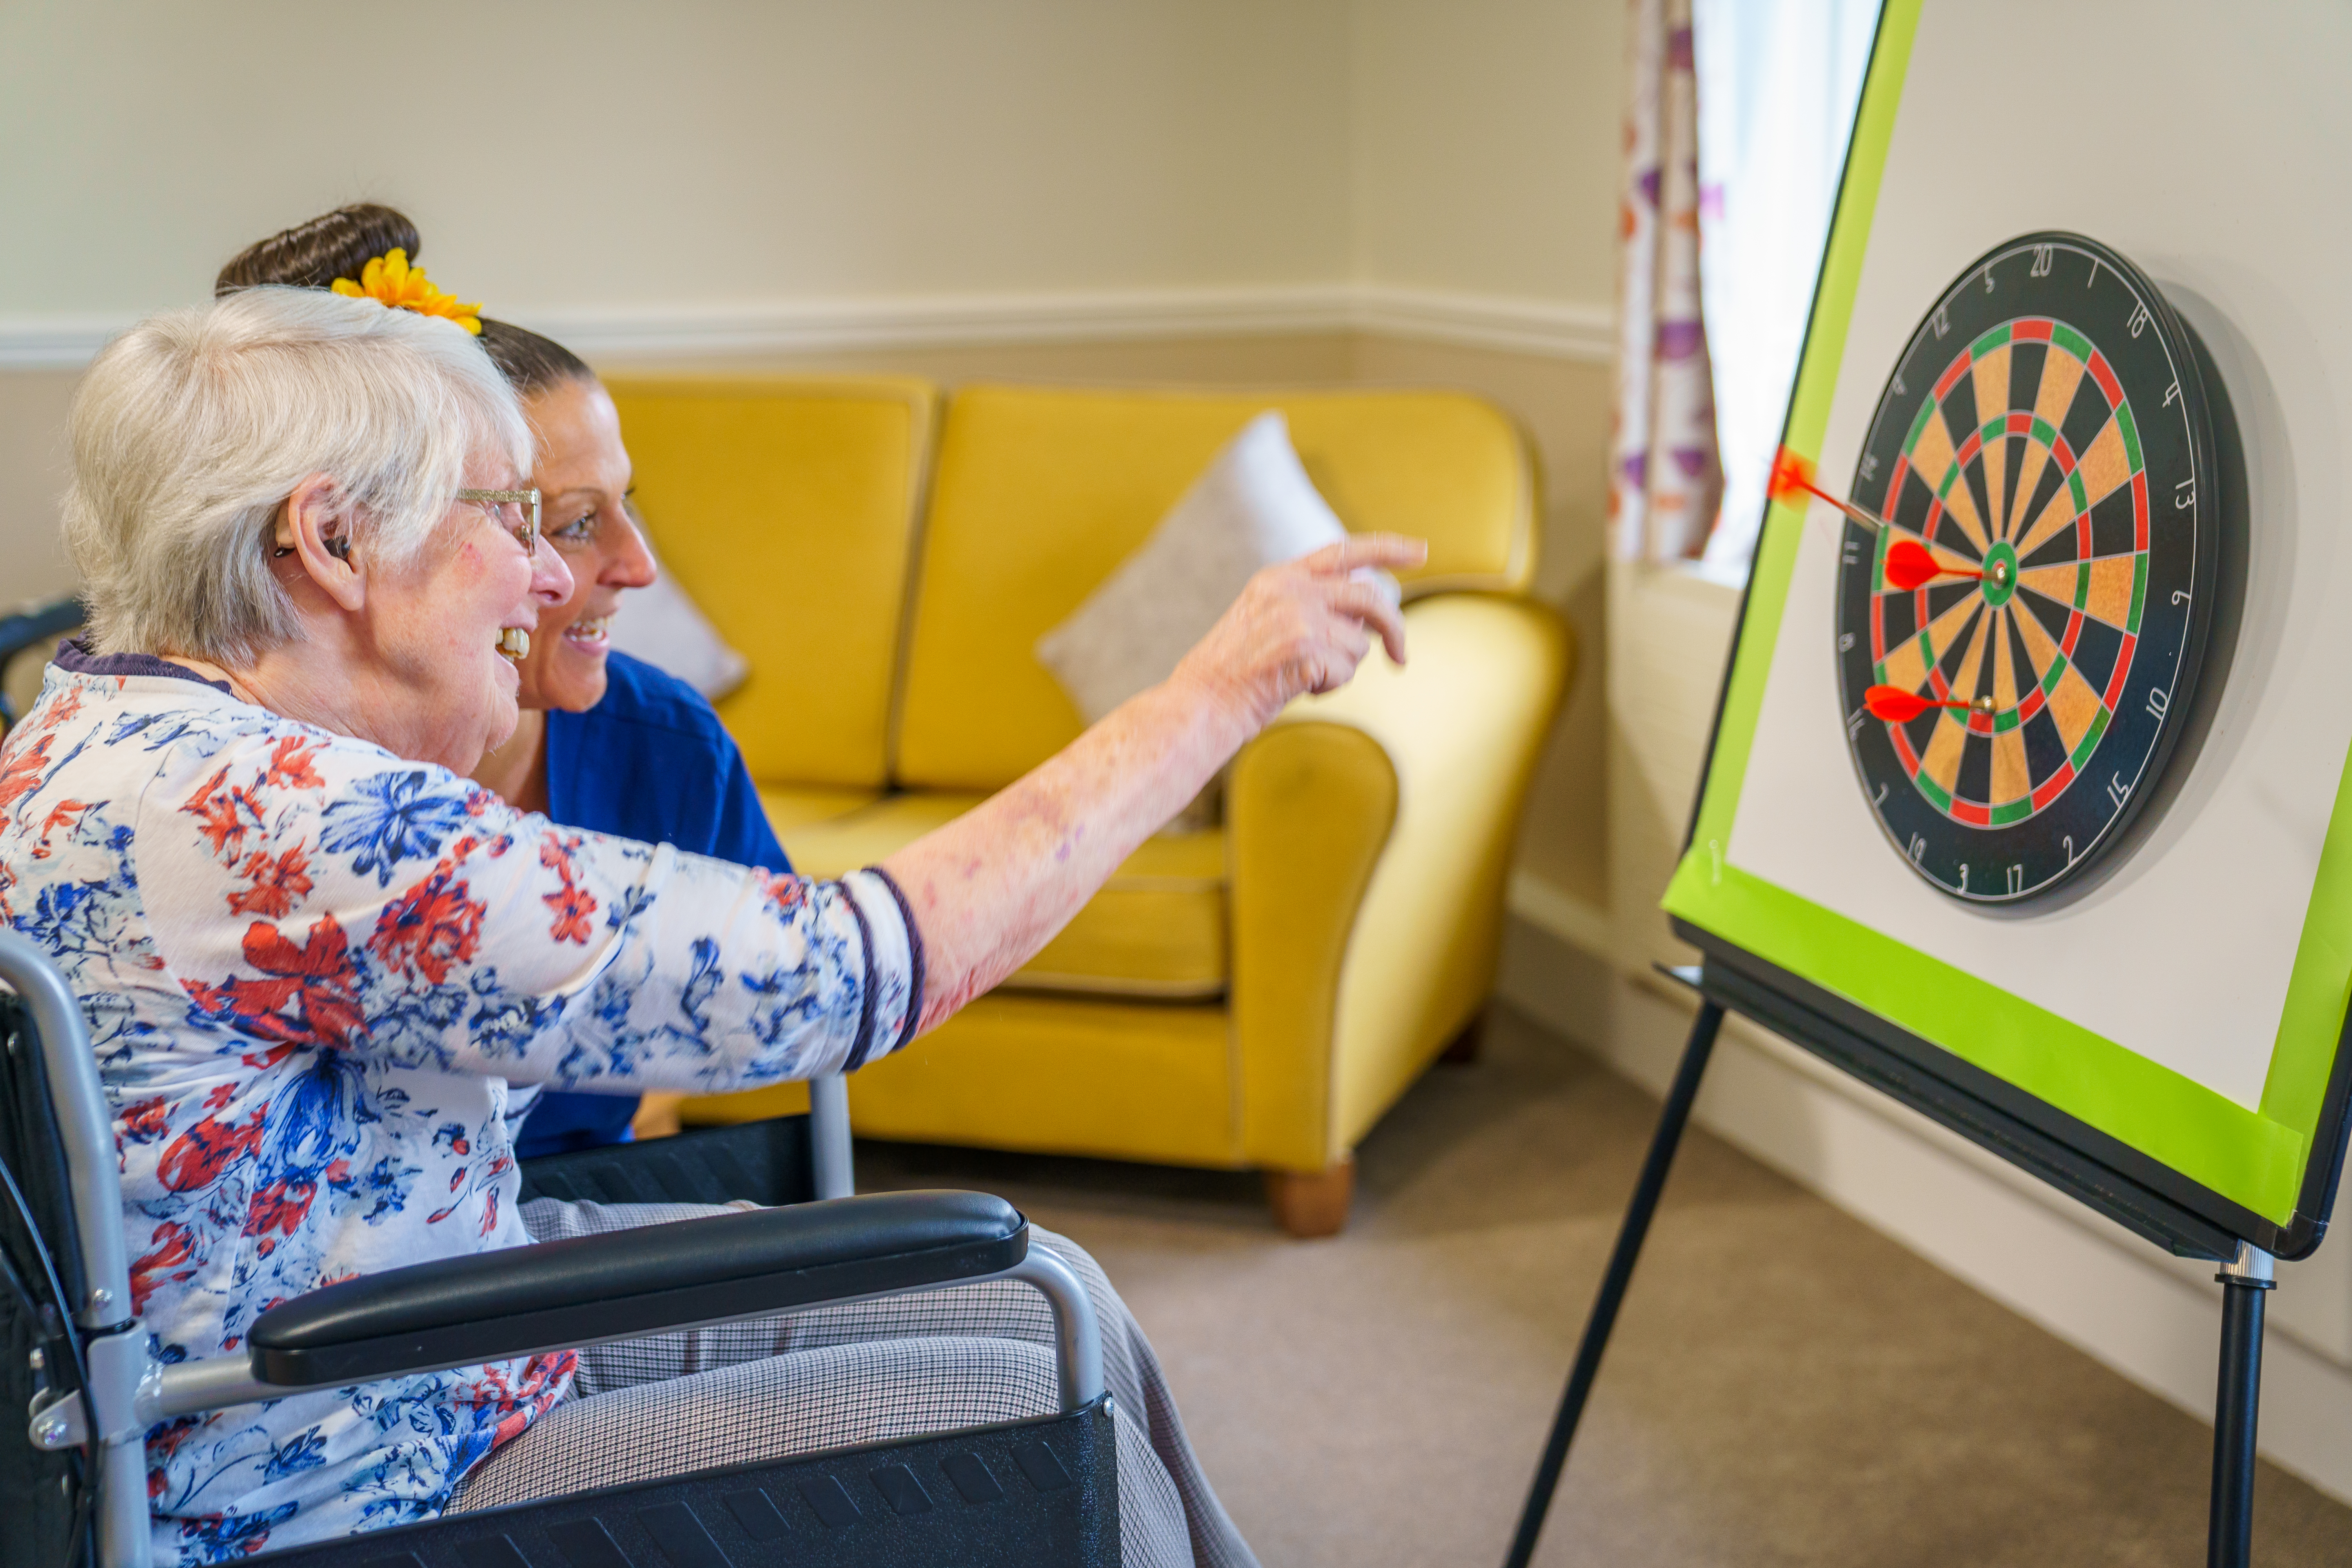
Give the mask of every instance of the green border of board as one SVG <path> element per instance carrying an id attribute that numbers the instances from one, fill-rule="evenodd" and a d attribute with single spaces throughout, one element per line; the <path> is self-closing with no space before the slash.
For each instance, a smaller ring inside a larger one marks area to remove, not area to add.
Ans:
<path id="1" fill-rule="evenodd" d="M 1803 510 L 1786 503 L 1768 510 L 1691 845 L 1663 900 L 1666 910 L 1928 1040 L 2278 1225 L 2293 1219 L 2352 986 L 2352 767 L 2340 781 L 2258 1111 L 2251 1110 L 2169 1069 L 1955 967 L 1724 863 L 1799 544 Z M 1786 444 L 1796 452 L 1819 456 L 1923 0 L 1887 0 L 1869 67 L 1788 420 Z"/>

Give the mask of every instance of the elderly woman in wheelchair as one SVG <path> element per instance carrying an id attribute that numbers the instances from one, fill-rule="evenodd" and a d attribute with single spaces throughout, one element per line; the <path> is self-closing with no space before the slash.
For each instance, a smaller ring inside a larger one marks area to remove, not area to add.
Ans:
<path id="1" fill-rule="evenodd" d="M 809 881 L 560 826 L 511 807 L 462 776 L 516 724 L 514 668 L 541 605 L 567 596 L 566 568 L 540 543 L 529 431 L 498 370 L 457 325 L 362 300 L 266 287 L 140 325 L 100 355 L 77 396 L 67 539 L 87 584 L 88 637 L 61 650 L 37 703 L 0 752 L 0 920 L 54 961 L 89 1028 L 120 1160 L 131 1303 L 160 1363 L 242 1355 L 272 1307 L 382 1270 L 679 1220 L 756 1249 L 759 1217 L 681 1206 L 518 1204 L 509 1082 L 707 1091 L 846 1069 L 898 1047 L 1012 972 L 1290 698 L 1344 682 L 1375 636 L 1402 658 L 1402 626 L 1387 596 L 1349 573 L 1417 559 L 1417 545 L 1370 537 L 1264 574 L 1179 669 L 992 801 L 881 864 L 833 882 Z M 1000 1280 L 297 1394 L 161 1421 L 144 1437 L 152 1545 L 161 1561 L 210 1562 L 594 1487 L 1035 1415 L 1055 1405 L 1054 1318 L 1024 1285 Z M 1128 1563 L 1251 1561 L 1198 1468 L 1147 1342 L 1088 1258 L 1063 1240 L 1032 1232 L 1032 1248 L 1082 1279 L 1098 1319 L 1117 1438 L 1120 1537 Z"/>

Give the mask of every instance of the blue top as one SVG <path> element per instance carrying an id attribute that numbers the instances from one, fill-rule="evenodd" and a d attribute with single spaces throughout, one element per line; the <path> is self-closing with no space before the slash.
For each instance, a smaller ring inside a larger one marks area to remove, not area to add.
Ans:
<path id="1" fill-rule="evenodd" d="M 607 690 L 600 701 L 586 712 L 548 711 L 545 747 L 549 816 L 558 824 L 651 842 L 781 873 L 792 870 L 784 851 L 772 832 L 739 750 L 708 701 L 689 686 L 647 664 L 614 650 L 607 655 Z M 518 1157 L 529 1158 L 626 1141 L 638 1100 L 633 1096 L 545 1091 L 529 1111 L 517 1143 Z"/>

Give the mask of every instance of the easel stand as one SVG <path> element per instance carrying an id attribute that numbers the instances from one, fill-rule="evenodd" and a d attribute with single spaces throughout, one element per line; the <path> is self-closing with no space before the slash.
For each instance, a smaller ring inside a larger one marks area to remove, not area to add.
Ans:
<path id="1" fill-rule="evenodd" d="M 1581 1338 L 1559 1405 L 1507 1558 L 1507 1568 L 1528 1568 L 1552 1498 L 1725 1016 L 1721 975 L 1711 968 L 1674 974 L 1699 990 L 1703 998 Z M 2273 1258 L 2242 1241 L 2216 1277 L 2224 1287 L 2209 1532 L 2208 1568 L 2249 1568 L 2265 1293 L 2274 1287 Z M 1871 1073 L 1857 1074 L 1930 1114 L 1916 1091 L 1905 1093 Z M 1760 1021 L 1779 1029 L 1788 1020 L 1777 1008 Z M 1837 1059 L 1813 1039 L 1797 1041 Z"/>

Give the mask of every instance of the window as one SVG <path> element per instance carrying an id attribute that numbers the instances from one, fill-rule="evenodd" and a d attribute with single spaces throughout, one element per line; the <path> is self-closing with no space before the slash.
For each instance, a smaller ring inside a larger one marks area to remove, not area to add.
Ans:
<path id="1" fill-rule="evenodd" d="M 1879 10 L 1877 0 L 1694 0 L 1693 28 L 1698 127 L 1702 305 L 1711 361 L 1724 486 L 1720 512 L 1706 548 L 1705 564 L 1719 574 L 1745 577 L 1764 512 L 1767 481 L 1780 439 Z"/>

